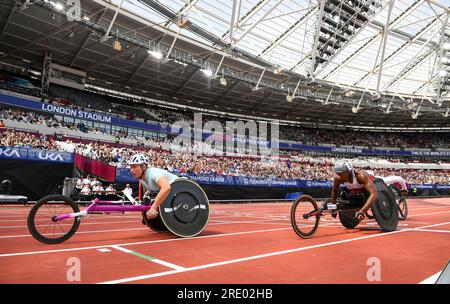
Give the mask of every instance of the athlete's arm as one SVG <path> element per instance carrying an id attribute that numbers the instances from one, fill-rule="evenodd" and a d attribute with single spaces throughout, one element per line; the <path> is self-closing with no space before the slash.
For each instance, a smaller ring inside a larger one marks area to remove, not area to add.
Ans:
<path id="1" fill-rule="evenodd" d="M 341 180 L 337 174 L 335 174 L 333 182 L 333 186 L 331 194 L 331 199 L 334 203 L 336 201 L 339 189 L 340 183 L 341 185 Z"/>
<path id="2" fill-rule="evenodd" d="M 365 204 L 360 210 L 359 212 L 363 213 L 363 214 L 367 212 L 367 211 L 371 206 L 377 200 L 378 196 L 376 189 L 373 183 L 370 179 L 366 172 L 363 170 L 359 170 L 361 171 L 355 172 L 355 177 L 356 175 L 357 180 L 360 184 L 364 185 L 364 188 L 369 192 L 369 196 Z"/>
<path id="3" fill-rule="evenodd" d="M 165 176 L 160 176 L 156 182 L 160 189 L 150 209 L 147 213 L 148 218 L 155 218 L 158 214 L 158 209 L 160 205 L 164 202 L 169 195 L 171 187 L 169 182 Z"/>
<path id="4" fill-rule="evenodd" d="M 401 186 L 402 190 L 401 188 L 402 191 L 407 191 L 407 186 L 405 180 L 401 177 L 399 177 L 399 182 Z"/>

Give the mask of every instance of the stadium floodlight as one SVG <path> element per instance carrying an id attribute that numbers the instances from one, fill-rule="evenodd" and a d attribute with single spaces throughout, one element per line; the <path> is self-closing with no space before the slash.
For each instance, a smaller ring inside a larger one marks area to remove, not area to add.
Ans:
<path id="1" fill-rule="evenodd" d="M 227 82 L 225 78 L 223 77 L 222 76 L 219 80 L 219 83 L 223 86 L 227 86 Z"/>
<path id="2" fill-rule="evenodd" d="M 286 96 L 287 103 L 288 102 L 293 102 L 293 96 L 289 94 Z"/>
<path id="3" fill-rule="evenodd" d="M 61 11 L 64 9 L 63 3 L 62 5 L 60 2 L 58 2 L 54 3 L 54 1 L 52 4 L 56 10 Z"/>
<path id="4" fill-rule="evenodd" d="M 411 116 L 413 120 L 414 119 L 418 119 L 416 118 L 420 115 L 419 114 L 421 107 L 421 105 L 422 103 L 418 106 L 417 111 L 413 112 Z M 423 103 L 423 100 L 422 101 Z"/>
<path id="5" fill-rule="evenodd" d="M 353 97 L 356 93 L 355 91 L 351 90 L 347 91 L 344 93 L 345 98 L 346 97 Z"/>
<path id="6" fill-rule="evenodd" d="M 189 27 L 192 23 L 186 16 L 182 15 L 181 15 L 177 17 L 175 21 L 178 27 L 181 28 L 185 28 Z"/>
<path id="7" fill-rule="evenodd" d="M 163 58 L 163 55 L 161 51 L 157 50 L 148 50 L 148 54 L 149 54 L 153 57 L 159 60 Z"/>
<path id="8" fill-rule="evenodd" d="M 121 51 L 122 50 L 122 46 L 119 40 L 115 40 L 113 43 L 113 48 L 118 51 Z"/>
<path id="9" fill-rule="evenodd" d="M 276 75 L 282 75 L 284 71 L 281 67 L 276 67 L 275 69 L 274 67 L 273 74 Z"/>
<path id="10" fill-rule="evenodd" d="M 387 107 L 386 111 L 384 111 L 385 114 L 389 114 L 391 113 L 391 109 L 392 103 L 391 101 L 388 105 L 385 104 L 381 107 L 385 108 Z"/>
<path id="11" fill-rule="evenodd" d="M 211 77 L 213 73 L 208 67 L 207 69 L 203 69 L 201 70 L 207 77 Z"/>
<path id="12" fill-rule="evenodd" d="M 443 45 L 443 50 L 446 51 L 450 51 L 450 42 L 445 42 Z"/>
<path id="13" fill-rule="evenodd" d="M 355 114 L 357 114 L 359 110 L 358 108 L 354 106 L 353 108 L 352 106 L 352 112 Z"/>

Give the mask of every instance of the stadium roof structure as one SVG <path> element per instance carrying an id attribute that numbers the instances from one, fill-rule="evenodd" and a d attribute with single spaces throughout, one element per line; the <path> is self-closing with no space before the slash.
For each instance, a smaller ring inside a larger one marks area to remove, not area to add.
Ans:
<path id="1" fill-rule="evenodd" d="M 214 0 L 82 0 L 60 1 L 5 0 L 0 3 L 0 63 L 42 70 L 44 58 L 51 56 L 52 62 L 87 72 L 86 86 L 104 88 L 130 94 L 158 99 L 170 103 L 230 113 L 317 125 L 441 128 L 450 126 L 450 4 L 448 0 L 385 0 L 381 1 L 355 0 Z"/>

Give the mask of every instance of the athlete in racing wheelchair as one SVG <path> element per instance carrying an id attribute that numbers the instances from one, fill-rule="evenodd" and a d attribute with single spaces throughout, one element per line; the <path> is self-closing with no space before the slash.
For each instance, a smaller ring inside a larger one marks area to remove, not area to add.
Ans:
<path id="1" fill-rule="evenodd" d="M 291 209 L 291 223 L 296 233 L 303 238 L 309 238 L 316 232 L 321 217 L 329 213 L 335 218 L 339 215 L 339 219 L 343 226 L 349 229 L 354 228 L 364 219 L 367 212 L 370 208 L 376 221 L 383 231 L 392 231 L 396 230 L 398 223 L 398 212 L 394 192 L 380 179 L 374 179 L 373 181 L 363 169 L 355 170 L 350 161 L 338 161 L 335 165 L 335 173 L 332 192 L 331 199 L 326 201 L 319 207 L 316 201 L 311 197 L 307 195 L 300 196 L 294 203 Z M 345 186 L 341 189 L 341 185 Z"/>

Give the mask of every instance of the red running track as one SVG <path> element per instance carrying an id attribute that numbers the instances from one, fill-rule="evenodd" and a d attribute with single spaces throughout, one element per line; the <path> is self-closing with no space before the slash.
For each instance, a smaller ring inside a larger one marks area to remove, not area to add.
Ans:
<path id="1" fill-rule="evenodd" d="M 180 239 L 169 233 L 156 233 L 143 226 L 138 213 L 131 213 L 120 215 L 95 215 L 82 221 L 79 229 L 74 236 L 63 244 L 53 245 L 42 244 L 30 236 L 26 224 L 26 217 L 31 207 L 19 206 L 0 206 L 0 283 L 160 283 L 164 284 L 207 283 L 369 283 L 419 283 L 441 271 L 450 257 L 450 198 L 436 198 L 432 199 L 408 199 L 409 216 L 406 221 L 400 222 L 398 230 L 390 233 L 382 232 L 374 221 L 365 220 L 355 229 L 349 230 L 342 227 L 339 221 L 327 216 L 322 220 L 315 236 L 309 240 L 300 239 L 290 226 L 290 203 L 272 203 L 212 205 L 210 222 L 202 234 L 194 238 Z M 73 272 L 77 264 L 79 271 Z"/>

